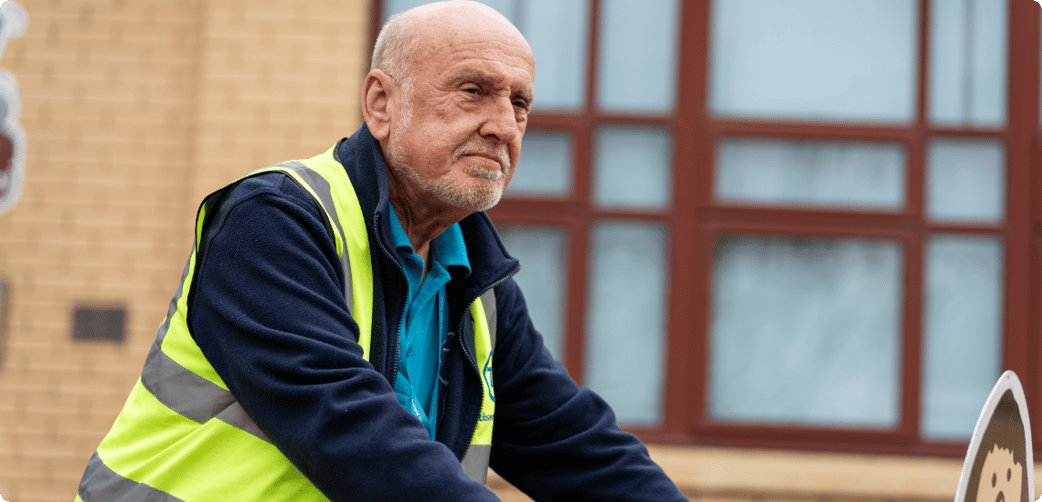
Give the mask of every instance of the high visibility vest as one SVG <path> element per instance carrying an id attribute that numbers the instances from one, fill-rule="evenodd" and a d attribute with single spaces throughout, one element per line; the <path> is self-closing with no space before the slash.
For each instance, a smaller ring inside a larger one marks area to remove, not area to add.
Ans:
<path id="1" fill-rule="evenodd" d="M 193 340 L 187 326 L 187 300 L 202 242 L 204 252 L 207 224 L 235 182 L 205 198 L 197 216 L 195 243 L 180 284 L 144 365 L 143 371 L 113 426 L 91 457 L 79 488 L 76 501 L 90 502 L 124 500 L 177 501 L 189 502 L 239 500 L 290 501 L 328 500 L 271 442 L 245 412 Z M 365 359 L 369 361 L 373 311 L 373 277 L 368 238 L 362 211 L 350 180 L 331 150 L 307 160 L 282 163 L 252 173 L 246 177 L 273 171 L 287 174 L 316 199 L 327 216 L 327 228 L 333 239 L 345 274 L 345 300 L 360 330 L 359 340 Z M 483 397 L 475 433 L 461 464 L 469 479 L 485 482 L 491 445 L 494 410 L 491 361 L 495 340 L 495 300 L 491 289 L 470 305 L 477 365 L 481 377 Z"/>

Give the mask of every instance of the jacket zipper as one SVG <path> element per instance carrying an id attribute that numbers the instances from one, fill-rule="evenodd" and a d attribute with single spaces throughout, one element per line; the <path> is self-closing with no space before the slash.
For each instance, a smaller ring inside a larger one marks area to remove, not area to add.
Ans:
<path id="1" fill-rule="evenodd" d="M 409 300 L 409 291 L 406 290 L 402 309 L 402 313 L 398 323 L 396 340 L 394 340 L 395 354 L 392 365 L 392 370 L 390 374 L 390 383 L 392 388 L 395 386 L 397 377 L 397 370 L 399 362 L 401 333 L 406 313 L 406 307 Z M 378 232 L 373 232 L 381 250 L 388 259 L 393 262 L 407 284 L 407 279 L 403 268 L 399 262 L 393 257 L 383 244 Z M 374 214 L 374 228 L 379 230 L 379 213 Z"/>

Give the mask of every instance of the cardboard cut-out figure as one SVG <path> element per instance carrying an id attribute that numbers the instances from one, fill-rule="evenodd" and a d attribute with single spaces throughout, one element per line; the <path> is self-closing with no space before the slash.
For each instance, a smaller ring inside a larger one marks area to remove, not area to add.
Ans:
<path id="1" fill-rule="evenodd" d="M 1033 502 L 1034 496 L 1033 459 L 1030 425 L 1025 396 L 1019 379 L 1011 370 L 1002 374 L 986 402 L 978 421 L 965 458 L 954 502 Z"/>
<path id="2" fill-rule="evenodd" d="M 0 215 L 10 211 L 18 202 L 21 196 L 25 179 L 26 145 L 26 136 L 19 120 L 21 105 L 18 83 L 14 76 L 6 71 L 0 69 Z M 25 32 L 28 25 L 28 16 L 24 8 L 13 0 L 0 0 L 0 57 L 9 39 L 19 37 Z"/>

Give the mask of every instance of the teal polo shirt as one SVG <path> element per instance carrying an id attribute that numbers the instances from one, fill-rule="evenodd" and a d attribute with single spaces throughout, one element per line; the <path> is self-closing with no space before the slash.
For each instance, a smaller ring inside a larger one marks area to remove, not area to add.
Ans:
<path id="1" fill-rule="evenodd" d="M 431 241 L 428 259 L 432 261 L 427 276 L 423 278 L 424 263 L 414 250 L 392 205 L 391 210 L 391 223 L 392 239 L 408 283 L 408 296 L 404 310 L 399 342 L 398 371 L 394 387 L 400 404 L 423 422 L 432 440 L 435 440 L 441 348 L 445 341 L 448 325 L 445 287 L 450 280 L 449 267 L 462 267 L 466 277 L 471 271 L 462 234 L 458 224 L 453 225 Z"/>

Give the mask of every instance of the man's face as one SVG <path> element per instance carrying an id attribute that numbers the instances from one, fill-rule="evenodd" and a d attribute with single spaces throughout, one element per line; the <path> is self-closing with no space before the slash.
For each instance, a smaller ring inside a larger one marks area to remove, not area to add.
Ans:
<path id="1" fill-rule="evenodd" d="M 423 195 L 447 206 L 479 212 L 496 204 L 512 176 L 517 163 L 531 103 L 534 74 L 534 62 L 529 48 L 521 36 L 490 23 L 467 25 L 465 20 L 433 36 L 418 35 L 418 49 L 412 58 L 411 99 L 401 104 L 387 142 L 390 166 L 396 175 L 412 181 Z"/>

